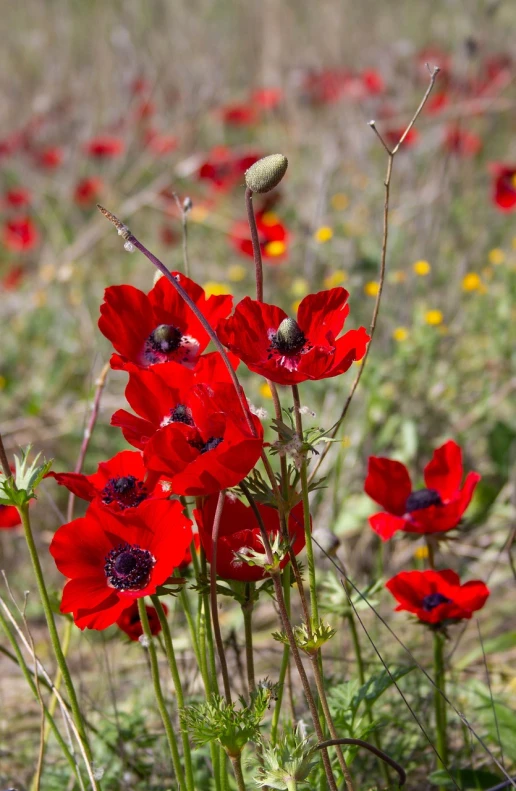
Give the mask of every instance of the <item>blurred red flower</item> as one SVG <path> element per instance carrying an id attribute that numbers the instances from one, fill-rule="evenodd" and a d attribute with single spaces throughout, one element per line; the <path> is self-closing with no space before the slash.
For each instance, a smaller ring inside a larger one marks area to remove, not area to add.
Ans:
<path id="1" fill-rule="evenodd" d="M 274 109 L 280 105 L 284 98 L 283 89 L 270 87 L 268 88 L 262 88 L 254 90 L 251 96 L 251 104 L 265 110 L 270 110 Z"/>
<path id="2" fill-rule="evenodd" d="M 336 376 L 348 370 L 352 363 L 364 356 L 369 338 L 365 328 L 349 331 L 337 338 L 343 327 L 349 311 L 347 302 L 349 294 L 344 288 L 339 287 L 307 296 L 301 301 L 296 320 L 289 318 L 283 310 L 275 306 L 253 300 L 249 297 L 244 298 L 236 307 L 234 315 L 220 321 L 217 330 L 220 340 L 253 371 L 279 384 L 290 385 L 307 380 L 317 380 Z"/>
<path id="3" fill-rule="evenodd" d="M 86 154 L 91 157 L 97 159 L 107 159 L 119 156 L 125 151 L 125 142 L 120 138 L 107 135 L 100 135 L 93 138 L 85 144 L 84 149 Z"/>
<path id="4" fill-rule="evenodd" d="M 429 114 L 436 115 L 450 105 L 450 97 L 448 93 L 444 91 L 439 91 L 431 94 L 425 105 L 424 111 Z"/>
<path id="5" fill-rule="evenodd" d="M 3 244 L 9 250 L 17 252 L 26 252 L 31 250 L 39 243 L 39 233 L 32 219 L 27 216 L 18 216 L 6 221 L 3 227 Z"/>
<path id="6" fill-rule="evenodd" d="M 147 119 L 151 117 L 155 114 L 156 110 L 156 105 L 152 100 L 148 99 L 143 99 L 137 106 L 134 111 L 135 119 L 138 121 Z"/>
<path id="7" fill-rule="evenodd" d="M 249 549 L 266 554 L 260 539 L 260 529 L 255 516 L 250 506 L 246 506 L 242 501 L 226 495 L 222 512 L 217 550 L 217 574 L 224 579 L 252 582 L 264 579 L 267 575 L 261 567 L 249 565 L 235 556 L 235 552 L 241 552 Z M 216 494 L 205 499 L 202 508 L 194 511 L 194 517 L 199 529 L 200 539 L 208 561 L 212 562 L 212 531 L 218 498 Z M 290 512 L 288 528 L 293 550 L 296 555 L 304 548 L 305 540 L 302 503 L 298 503 Z M 280 531 L 279 513 L 275 508 L 256 503 L 271 542 Z M 282 568 L 288 563 L 288 555 L 281 563 Z"/>
<path id="8" fill-rule="evenodd" d="M 459 126 L 451 125 L 446 128 L 444 138 L 444 146 L 449 152 L 465 157 L 472 157 L 478 154 L 482 149 L 483 144 L 481 138 L 477 135 L 465 129 L 460 128 Z"/>
<path id="9" fill-rule="evenodd" d="M 9 206 L 19 208 L 29 206 L 32 200 L 31 192 L 27 189 L 22 187 L 15 187 L 6 191 L 4 195 L 4 202 Z"/>
<path id="10" fill-rule="evenodd" d="M 476 580 L 461 584 L 459 576 L 452 570 L 437 571 L 433 570 L 401 572 L 387 582 L 386 587 L 399 603 L 395 610 L 413 613 L 422 622 L 436 626 L 448 622 L 454 622 L 464 619 L 470 619 L 473 613 L 483 607 L 489 595 L 490 591 L 482 581 Z"/>
<path id="11" fill-rule="evenodd" d="M 490 168 L 492 175 L 492 198 L 493 202 L 501 211 L 506 212 L 513 211 L 516 207 L 516 165 L 508 165 L 500 163 L 493 163 Z"/>
<path id="12" fill-rule="evenodd" d="M 401 138 L 404 132 L 406 127 L 395 128 L 389 128 L 382 132 L 382 135 L 386 142 L 391 148 L 395 147 Z M 410 148 L 416 145 L 420 138 L 419 132 L 413 127 L 406 136 L 402 144 L 401 148 Z"/>
<path id="13" fill-rule="evenodd" d="M 184 515 L 180 501 L 153 500 L 142 504 L 139 508 L 116 514 L 92 502 L 85 516 L 63 525 L 56 532 L 50 546 L 50 551 L 60 572 L 69 579 L 64 588 L 60 611 L 72 614 L 78 628 L 104 629 L 116 622 L 122 612 L 133 604 L 135 599 L 156 593 L 157 588 L 165 582 L 180 563 L 192 538 L 191 521 Z"/>
<path id="14" fill-rule="evenodd" d="M 0 529 L 7 529 L 16 527 L 21 524 L 21 519 L 17 510 L 15 506 L 0 504 Z"/>
<path id="15" fill-rule="evenodd" d="M 64 153 L 61 147 L 53 146 L 52 147 L 48 147 L 36 152 L 35 156 L 36 164 L 45 169 L 52 170 L 57 168 L 62 164 L 64 157 Z"/>
<path id="16" fill-rule="evenodd" d="M 111 356 L 111 367 L 121 369 L 142 368 L 173 361 L 192 368 L 210 341 L 209 336 L 190 308 L 165 277 L 160 277 L 148 295 L 131 285 L 112 286 L 106 289 L 98 323 L 100 330 L 111 342 L 118 353 Z M 220 319 L 228 315 L 232 306 L 232 297 L 228 295 L 212 295 L 207 299 L 202 288 L 183 274 L 172 273 L 196 304 L 210 324 L 215 327 Z"/>
<path id="17" fill-rule="evenodd" d="M 178 139 L 176 136 L 169 134 L 162 134 L 153 129 L 148 129 L 144 136 L 144 142 L 149 151 L 157 156 L 162 156 L 170 153 L 178 148 Z"/>
<path id="18" fill-rule="evenodd" d="M 116 625 L 128 636 L 131 641 L 138 641 L 143 634 L 143 628 L 140 620 L 137 601 L 125 609 L 117 620 Z M 147 605 L 146 608 L 151 634 L 154 636 L 161 632 L 161 626 L 156 609 L 152 606 Z M 169 609 L 163 603 L 162 605 L 166 615 Z"/>
<path id="19" fill-rule="evenodd" d="M 248 126 L 256 124 L 259 118 L 259 111 L 253 104 L 233 103 L 221 108 L 220 112 L 223 122 L 230 126 Z"/>
<path id="20" fill-rule="evenodd" d="M 243 173 L 263 155 L 259 151 L 249 151 L 244 154 L 234 151 L 224 146 L 220 146 L 212 149 L 207 159 L 201 163 L 197 171 L 197 175 L 198 179 L 208 181 L 218 190 L 223 190 L 228 189 L 240 182 L 243 182 Z"/>
<path id="21" fill-rule="evenodd" d="M 87 177 L 80 180 L 77 184 L 74 191 L 74 200 L 77 205 L 84 207 L 95 205 L 101 194 L 104 189 L 104 183 L 100 177 Z"/>
<path id="22" fill-rule="evenodd" d="M 414 491 L 407 468 L 400 462 L 380 457 L 370 457 L 364 491 L 386 510 L 369 517 L 371 528 L 385 541 L 389 539 L 398 531 L 420 534 L 443 533 L 457 527 L 470 502 L 477 484 L 481 476 L 475 472 L 469 472 L 463 484 L 462 449 L 453 441 L 449 440 L 434 451 L 432 459 L 423 470 L 426 488 Z"/>
<path id="23" fill-rule="evenodd" d="M 15 290 L 19 286 L 23 279 L 26 271 L 24 267 L 20 265 L 13 265 L 3 277 L 1 281 L 2 287 L 6 290 Z"/>
<path id="24" fill-rule="evenodd" d="M 289 239 L 289 235 L 287 229 L 280 221 L 276 214 L 270 211 L 258 211 L 255 215 L 262 257 L 272 262 L 282 260 L 286 257 L 288 251 L 287 247 Z M 230 234 L 230 240 L 233 246 L 240 252 L 252 258 L 253 250 L 248 220 L 242 220 L 233 224 Z"/>

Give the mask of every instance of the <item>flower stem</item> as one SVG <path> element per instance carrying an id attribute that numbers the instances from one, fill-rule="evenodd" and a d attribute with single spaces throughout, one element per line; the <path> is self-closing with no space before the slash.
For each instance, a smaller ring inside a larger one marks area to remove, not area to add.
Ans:
<path id="1" fill-rule="evenodd" d="M 165 649 L 175 690 L 179 712 L 184 708 L 184 698 L 181 681 L 169 626 L 165 612 L 158 596 L 154 595 L 150 597 L 158 615 L 164 637 Z M 186 772 L 186 781 L 187 791 L 194 791 L 194 784 L 193 771 L 188 730 L 180 717 L 180 726 L 184 760 Z"/>
<path id="2" fill-rule="evenodd" d="M 221 632 L 218 614 L 217 585 L 217 556 L 219 532 L 225 497 L 225 491 L 221 491 L 219 494 L 212 531 L 212 553 L 210 579 L 210 595 L 211 613 L 216 646 L 219 657 L 223 682 L 225 698 L 228 704 L 232 703 L 231 688 L 227 663 Z"/>
<path id="3" fill-rule="evenodd" d="M 247 186 L 245 193 L 245 201 L 249 226 L 250 227 L 254 261 L 255 265 L 256 295 L 256 300 L 263 303 L 263 272 L 262 259 L 258 233 L 253 205 L 253 191 Z"/>
<path id="4" fill-rule="evenodd" d="M 236 756 L 229 756 L 232 764 L 237 786 L 238 791 L 246 791 L 246 787 L 243 775 L 241 761 L 241 755 L 239 754 Z"/>
<path id="5" fill-rule="evenodd" d="M 270 740 L 272 744 L 276 744 L 278 727 L 287 672 L 290 656 L 290 645 L 285 645 L 284 647 L 278 682 L 278 696 L 276 701 L 272 719 Z M 288 617 L 290 617 L 290 564 L 287 564 L 283 571 L 282 579 L 285 607 Z"/>
<path id="6" fill-rule="evenodd" d="M 447 727 L 446 716 L 446 703 L 441 694 L 445 694 L 444 638 L 437 630 L 434 634 L 434 678 L 436 686 L 434 690 L 434 701 L 437 747 L 440 758 L 437 762 L 437 768 L 440 769 L 446 768 L 448 761 Z M 438 791 L 445 791 L 444 787 L 440 787 Z"/>
<path id="7" fill-rule="evenodd" d="M 52 645 L 59 669 L 62 675 L 68 695 L 75 725 L 86 755 L 90 763 L 92 759 L 91 750 L 86 733 L 83 718 L 73 683 L 62 648 L 52 609 L 31 527 L 28 509 L 30 505 L 26 503 L 18 508 L 22 523 L 25 537 L 32 563 Z"/>
<path id="8" fill-rule="evenodd" d="M 254 589 L 255 587 L 253 583 L 245 583 L 245 602 L 241 606 L 244 622 L 245 644 L 246 658 L 247 678 L 250 700 L 255 688 L 255 677 L 253 647 L 252 616 L 254 605 Z"/>

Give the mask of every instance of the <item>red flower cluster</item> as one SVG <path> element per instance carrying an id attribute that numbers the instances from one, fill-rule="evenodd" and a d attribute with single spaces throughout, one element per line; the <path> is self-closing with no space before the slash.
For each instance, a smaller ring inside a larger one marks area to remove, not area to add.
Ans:
<path id="1" fill-rule="evenodd" d="M 93 138 L 86 143 L 84 147 L 85 152 L 90 158 L 101 160 L 109 159 L 117 157 L 124 153 L 125 147 L 124 141 L 120 138 L 108 135 L 100 135 Z"/>
<path id="2" fill-rule="evenodd" d="M 280 261 L 286 257 L 288 250 L 289 233 L 274 212 L 268 211 L 257 211 L 255 216 L 262 258 L 271 262 Z M 240 252 L 251 258 L 253 257 L 253 250 L 249 227 L 247 219 L 234 223 L 230 233 L 230 240 L 233 246 Z"/>
<path id="3" fill-rule="evenodd" d="M 208 182 L 218 190 L 226 190 L 242 182 L 245 171 L 263 155 L 257 151 L 249 151 L 243 154 L 237 151 L 233 151 L 225 146 L 220 146 L 212 149 L 208 158 L 199 165 L 196 172 L 199 180 Z"/>
<path id="4" fill-rule="evenodd" d="M 496 207 L 503 212 L 508 212 L 516 210 L 516 165 L 498 163 L 494 163 L 491 167 L 492 177 L 492 199 Z"/>
<path id="5" fill-rule="evenodd" d="M 36 247 L 39 242 L 39 232 L 32 218 L 28 216 L 18 216 L 6 221 L 3 227 L 3 244 L 9 250 L 15 252 L 27 252 Z"/>
<path id="6" fill-rule="evenodd" d="M 128 636 L 131 641 L 138 641 L 143 634 L 143 627 L 140 618 L 136 600 L 134 603 L 124 610 L 116 622 L 116 625 Z M 161 632 L 161 626 L 157 612 L 155 608 L 151 606 L 146 606 L 146 610 L 149 622 L 151 634 L 154 636 Z M 169 609 L 164 605 L 162 605 L 166 615 Z"/>
<path id="7" fill-rule="evenodd" d="M 379 73 L 372 69 L 365 70 L 361 73 L 354 73 L 346 69 L 326 69 L 310 72 L 305 78 L 301 87 L 302 95 L 312 103 L 317 105 L 322 104 L 332 104 L 344 98 L 360 101 L 370 96 L 375 96 L 382 93 L 385 89 L 384 81 Z"/>
<path id="8" fill-rule="evenodd" d="M 446 532 L 458 526 L 459 522 L 468 506 L 480 477 L 479 473 L 469 472 L 462 486 L 463 470 L 461 449 L 455 442 L 450 440 L 436 450 L 424 471 L 425 488 L 414 491 L 407 469 L 402 463 L 383 457 L 370 457 L 365 489 L 366 493 L 386 510 L 369 517 L 370 525 L 383 541 L 390 539 L 397 531 L 419 534 L 437 534 Z"/>

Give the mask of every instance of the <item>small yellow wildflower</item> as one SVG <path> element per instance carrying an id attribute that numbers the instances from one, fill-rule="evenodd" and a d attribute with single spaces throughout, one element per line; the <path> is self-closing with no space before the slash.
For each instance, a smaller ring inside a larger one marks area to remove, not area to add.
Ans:
<path id="1" fill-rule="evenodd" d="M 267 243 L 264 248 L 266 254 L 272 257 L 278 257 L 282 255 L 286 252 L 286 244 L 282 241 L 276 240 Z"/>
<path id="2" fill-rule="evenodd" d="M 270 387 L 268 383 L 264 382 L 260 387 L 259 390 L 262 397 L 267 398 L 272 398 L 272 393 Z"/>
<path id="3" fill-rule="evenodd" d="M 373 297 L 377 295 L 379 291 L 379 284 L 375 281 L 371 281 L 367 283 L 366 283 L 364 287 L 364 291 L 366 295 Z"/>
<path id="4" fill-rule="evenodd" d="M 488 256 L 489 263 L 496 266 L 504 263 L 506 257 L 504 251 L 499 248 L 494 248 L 489 251 Z"/>
<path id="5" fill-rule="evenodd" d="M 427 545 L 417 546 L 414 552 L 414 555 L 415 559 L 420 560 L 426 560 L 429 556 L 429 551 Z"/>
<path id="6" fill-rule="evenodd" d="M 335 193 L 331 198 L 331 205 L 334 210 L 339 211 L 345 210 L 349 205 L 349 198 L 346 194 L 342 193 Z"/>
<path id="7" fill-rule="evenodd" d="M 426 311 L 424 319 L 426 323 L 432 326 L 436 326 L 442 323 L 444 318 L 442 312 L 437 309 Z"/>
<path id="8" fill-rule="evenodd" d="M 238 264 L 229 267 L 227 275 L 229 280 L 232 282 L 240 282 L 245 279 L 247 273 L 247 269 L 243 266 Z"/>
<path id="9" fill-rule="evenodd" d="M 401 283 L 405 282 L 407 277 L 406 273 L 402 270 L 394 270 L 391 275 L 390 280 L 395 283 Z"/>
<path id="10" fill-rule="evenodd" d="M 291 309 L 294 314 L 297 314 L 297 312 L 301 303 L 301 300 L 295 300 L 291 305 Z"/>
<path id="11" fill-rule="evenodd" d="M 231 292 L 230 288 L 228 285 L 214 281 L 207 281 L 204 285 L 205 294 L 207 298 L 214 295 L 218 296 L 219 295 L 230 294 Z"/>
<path id="12" fill-rule="evenodd" d="M 194 204 L 192 208 L 189 213 L 189 217 L 192 221 L 201 223 L 205 220 L 209 213 L 209 211 L 207 207 L 201 204 Z"/>
<path id="13" fill-rule="evenodd" d="M 274 212 L 270 211 L 264 213 L 261 218 L 261 224 L 265 226 L 270 227 L 277 225 L 280 222 L 278 216 Z"/>
<path id="14" fill-rule="evenodd" d="M 325 243 L 329 241 L 333 236 L 333 230 L 328 226 L 322 226 L 316 230 L 314 234 L 314 238 L 317 242 L 321 243 Z"/>
<path id="15" fill-rule="evenodd" d="M 336 271 L 327 276 L 323 281 L 325 288 L 329 289 L 334 288 L 340 285 L 345 282 L 348 278 L 347 274 L 342 270 L 336 270 Z"/>
<path id="16" fill-rule="evenodd" d="M 393 332 L 393 337 L 396 341 L 401 342 L 405 341 L 409 336 L 409 332 L 407 328 L 401 326 L 396 328 Z"/>
<path id="17" fill-rule="evenodd" d="M 358 366 L 362 365 L 363 361 L 364 358 L 359 359 L 361 360 L 356 360 L 355 359 L 354 364 Z"/>
<path id="18" fill-rule="evenodd" d="M 472 272 L 465 275 L 462 281 L 462 289 L 467 292 L 471 292 L 476 290 L 480 290 L 482 286 L 481 277 L 476 273 Z"/>
<path id="19" fill-rule="evenodd" d="M 302 297 L 309 293 L 309 284 L 307 280 L 303 278 L 295 278 L 292 283 L 290 290 L 293 296 Z"/>
<path id="20" fill-rule="evenodd" d="M 341 446 L 344 448 L 349 448 L 351 445 L 351 439 L 348 435 L 344 435 L 341 441 Z"/>
<path id="21" fill-rule="evenodd" d="M 417 276 L 425 276 L 429 274 L 431 270 L 431 266 L 428 261 L 424 260 L 417 260 L 413 265 L 413 270 Z"/>

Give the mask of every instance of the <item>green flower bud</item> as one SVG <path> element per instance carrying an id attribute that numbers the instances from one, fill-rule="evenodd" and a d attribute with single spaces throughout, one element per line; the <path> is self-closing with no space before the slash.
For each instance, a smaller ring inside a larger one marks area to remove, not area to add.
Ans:
<path id="1" fill-rule="evenodd" d="M 245 180 L 247 187 L 255 193 L 265 193 L 276 187 L 282 179 L 286 172 L 288 165 L 288 161 L 286 157 L 281 154 L 273 154 L 259 160 L 250 167 L 245 173 Z"/>

